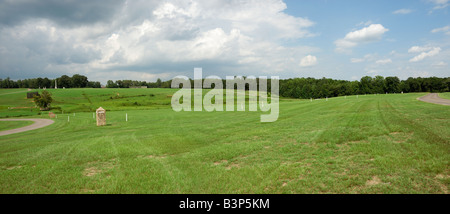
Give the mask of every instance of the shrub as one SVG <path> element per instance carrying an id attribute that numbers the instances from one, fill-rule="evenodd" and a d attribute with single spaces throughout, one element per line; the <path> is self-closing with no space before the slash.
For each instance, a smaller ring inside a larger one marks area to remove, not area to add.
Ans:
<path id="1" fill-rule="evenodd" d="M 49 92 L 44 90 L 41 95 L 35 95 L 34 97 L 34 101 L 37 106 L 40 107 L 40 110 L 45 110 L 43 111 L 49 110 L 51 104 L 53 100 L 50 93 Z"/>

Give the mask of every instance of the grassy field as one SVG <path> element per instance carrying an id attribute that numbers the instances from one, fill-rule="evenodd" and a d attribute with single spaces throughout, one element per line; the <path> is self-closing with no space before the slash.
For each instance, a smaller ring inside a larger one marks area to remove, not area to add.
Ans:
<path id="1" fill-rule="evenodd" d="M 19 128 L 25 126 L 31 125 L 34 122 L 30 121 L 0 121 L 0 131 L 2 131 L 12 129 Z"/>
<path id="2" fill-rule="evenodd" d="M 446 92 L 448 93 L 439 93 L 439 97 L 447 99 L 450 99 L 450 92 Z"/>
<path id="3" fill-rule="evenodd" d="M 286 99 L 280 101 L 280 115 L 278 121 L 271 123 L 259 123 L 261 112 L 174 112 L 170 107 L 170 95 L 177 90 L 166 89 L 67 89 L 63 90 L 50 90 L 54 95 L 58 116 L 53 125 L 37 130 L 0 137 L 0 193 L 443 193 L 447 194 L 450 181 L 450 140 L 450 107 L 421 102 L 415 99 L 426 94 L 408 94 L 353 96 L 314 101 Z M 8 94 L 0 89 L 0 118 L 23 114 L 35 118 L 48 118 L 47 113 L 38 115 L 38 111 L 8 110 L 8 107 L 33 106 L 21 93 Z M 107 126 L 97 127 L 91 113 L 100 105 L 107 110 Z M 128 113 L 128 122 L 124 121 Z"/>

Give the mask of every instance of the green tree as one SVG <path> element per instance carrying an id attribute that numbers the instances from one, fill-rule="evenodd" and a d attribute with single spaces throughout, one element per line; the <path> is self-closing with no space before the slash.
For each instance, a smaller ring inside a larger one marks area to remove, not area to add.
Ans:
<path id="1" fill-rule="evenodd" d="M 361 78 L 360 85 L 360 92 L 364 94 L 371 94 L 372 92 L 373 82 L 373 78 L 369 76 L 365 76 Z"/>
<path id="2" fill-rule="evenodd" d="M 109 88 L 117 88 L 118 87 L 117 83 L 113 82 L 115 81 L 109 80 L 108 79 L 106 87 Z"/>
<path id="3" fill-rule="evenodd" d="M 160 78 L 158 78 L 156 82 L 157 88 L 161 88 L 162 84 L 162 82 Z"/>
<path id="4" fill-rule="evenodd" d="M 64 88 L 62 87 L 68 88 L 72 87 L 72 81 L 71 77 L 70 77 L 66 75 L 62 75 L 61 77 L 57 79 L 57 84 L 58 88 Z"/>
<path id="5" fill-rule="evenodd" d="M 101 83 L 97 81 L 89 81 L 88 86 L 86 87 L 95 88 L 101 88 Z"/>
<path id="6" fill-rule="evenodd" d="M 37 106 L 40 107 L 41 110 L 49 110 L 51 104 L 53 100 L 50 93 L 48 91 L 44 90 L 41 95 L 35 95 L 34 97 L 34 101 Z"/>
<path id="7" fill-rule="evenodd" d="M 51 86 L 51 82 L 46 76 L 44 79 L 43 77 L 42 83 L 42 87 L 50 88 Z"/>
<path id="8" fill-rule="evenodd" d="M 83 88 L 87 87 L 88 83 L 89 82 L 87 77 L 82 75 L 76 74 L 74 75 L 73 75 L 71 79 L 72 83 L 72 87 L 81 88 Z"/>
<path id="9" fill-rule="evenodd" d="M 376 76 L 373 80 L 373 89 L 372 93 L 380 93 L 378 94 L 384 93 L 385 84 L 385 80 L 384 77 L 380 76 Z"/>
<path id="10" fill-rule="evenodd" d="M 400 92 L 400 81 L 398 77 L 386 77 L 385 82 L 386 80 L 386 91 L 389 93 L 396 93 Z"/>

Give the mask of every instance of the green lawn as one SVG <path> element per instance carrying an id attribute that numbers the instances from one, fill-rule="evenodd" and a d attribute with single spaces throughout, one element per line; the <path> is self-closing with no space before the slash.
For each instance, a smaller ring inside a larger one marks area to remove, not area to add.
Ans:
<path id="1" fill-rule="evenodd" d="M 448 193 L 449 181 L 450 140 L 450 107 L 421 102 L 415 99 L 426 94 L 408 94 L 353 96 L 333 98 L 328 100 L 281 100 L 279 120 L 273 123 L 259 123 L 261 112 L 174 112 L 170 107 L 170 96 L 176 89 L 67 89 L 52 91 L 58 106 L 67 112 L 58 115 L 55 124 L 41 129 L 0 137 L 0 193 Z M 96 127 L 91 111 L 100 105 L 107 109 L 107 127 Z M 46 113 L 32 117 L 49 118 Z M 0 106 L 8 106 L 7 102 L 0 100 Z M 3 109 L 0 113 L 8 117 L 8 111 Z M 135 103 L 143 105 L 128 106 L 124 103 Z M 116 93 L 127 98 L 113 98 Z M 124 121 L 128 113 L 128 122 Z"/>
<path id="2" fill-rule="evenodd" d="M 0 131 L 3 131 L 18 128 L 30 125 L 34 122 L 31 121 L 0 121 Z"/>
<path id="3" fill-rule="evenodd" d="M 446 92 L 448 93 L 439 93 L 439 97 L 447 99 L 450 99 L 450 92 Z"/>

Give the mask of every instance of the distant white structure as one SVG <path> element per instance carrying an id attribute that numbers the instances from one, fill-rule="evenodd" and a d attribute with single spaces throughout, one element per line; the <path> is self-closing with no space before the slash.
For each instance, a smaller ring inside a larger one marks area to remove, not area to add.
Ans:
<path id="1" fill-rule="evenodd" d="M 57 89 L 57 80 L 55 78 L 55 89 Z"/>

